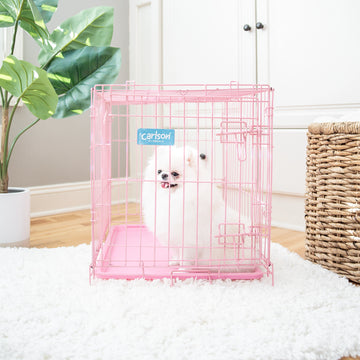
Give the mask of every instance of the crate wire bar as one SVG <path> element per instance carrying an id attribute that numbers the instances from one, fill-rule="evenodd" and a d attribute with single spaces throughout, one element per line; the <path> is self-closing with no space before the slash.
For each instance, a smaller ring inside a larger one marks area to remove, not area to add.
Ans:
<path id="1" fill-rule="evenodd" d="M 121 85 L 97 85 L 92 89 L 91 130 L 92 259 L 90 267 L 90 276 L 105 279 L 157 279 L 161 278 L 180 279 L 190 278 L 213 279 L 260 279 L 264 274 L 273 278 L 273 266 L 270 260 L 271 199 L 272 191 L 273 89 L 267 85 L 242 85 L 235 82 L 223 85 L 139 85 L 131 82 Z M 152 158 L 156 167 L 165 151 L 169 169 L 176 153 L 180 153 L 184 163 L 178 167 L 177 183 L 174 188 L 162 189 L 156 172 L 162 171 L 149 165 Z M 139 144 L 137 134 L 139 129 L 154 130 L 172 129 L 174 133 L 174 145 Z M 150 216 L 145 211 L 149 201 L 155 203 Z M 185 163 L 194 168 L 195 176 L 191 178 Z M 188 152 L 195 160 L 185 160 Z M 164 196 L 165 206 L 159 207 Z M 144 219 L 151 217 L 150 225 Z M 189 206 L 192 197 L 195 201 Z M 183 194 L 176 197 L 176 192 Z M 148 177 L 149 168 L 152 175 Z"/>

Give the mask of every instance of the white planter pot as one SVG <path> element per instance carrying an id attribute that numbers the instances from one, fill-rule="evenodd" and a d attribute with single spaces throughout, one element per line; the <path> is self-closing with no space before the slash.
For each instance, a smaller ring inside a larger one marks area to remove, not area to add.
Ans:
<path id="1" fill-rule="evenodd" d="M 9 193 L 0 193 L 0 247 L 9 246 L 29 246 L 30 234 L 30 193 L 29 189 L 15 188 L 9 188 Z"/>

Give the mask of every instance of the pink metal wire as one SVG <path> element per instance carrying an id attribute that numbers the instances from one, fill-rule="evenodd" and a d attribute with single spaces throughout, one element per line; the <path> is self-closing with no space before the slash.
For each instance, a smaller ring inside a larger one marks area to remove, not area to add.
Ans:
<path id="1" fill-rule="evenodd" d="M 121 85 L 97 85 L 92 89 L 91 130 L 92 261 L 90 267 L 90 276 L 107 279 L 112 278 L 133 279 L 137 278 L 154 279 L 167 277 L 172 280 L 189 278 L 216 279 L 259 279 L 264 275 L 274 277 L 273 266 L 270 259 L 270 246 L 273 128 L 273 90 L 269 85 L 215 84 L 139 85 L 131 82 Z M 137 142 L 137 129 L 175 129 L 175 145 L 144 145 Z M 170 180 L 171 172 L 179 173 L 174 188 L 161 188 L 158 172 L 166 151 L 166 169 Z M 146 224 L 144 212 L 150 200 L 153 218 L 150 225 Z M 193 162 L 188 160 L 188 151 L 197 156 Z M 153 170 L 148 164 L 153 156 Z M 205 160 L 201 159 L 200 154 L 205 154 Z M 205 163 L 207 171 L 201 169 Z M 179 151 L 179 160 L 175 157 Z"/>

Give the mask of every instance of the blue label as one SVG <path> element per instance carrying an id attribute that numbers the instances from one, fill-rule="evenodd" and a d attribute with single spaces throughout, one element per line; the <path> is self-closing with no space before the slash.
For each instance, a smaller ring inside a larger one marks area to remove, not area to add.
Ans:
<path id="1" fill-rule="evenodd" d="M 141 128 L 137 129 L 137 144 L 142 145 L 174 145 L 175 139 L 175 129 L 159 129 Z"/>

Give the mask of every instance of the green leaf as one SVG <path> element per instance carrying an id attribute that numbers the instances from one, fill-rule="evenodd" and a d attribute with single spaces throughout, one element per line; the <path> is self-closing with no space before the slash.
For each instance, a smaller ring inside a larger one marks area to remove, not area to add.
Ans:
<path id="1" fill-rule="evenodd" d="M 33 0 L 0 0 L 0 4 L 1 8 L 5 10 L 12 17 L 14 22 L 19 21 L 20 26 L 27 32 L 28 32 L 33 39 L 41 46 L 48 45 L 49 33 L 40 13 Z"/>
<path id="2" fill-rule="evenodd" d="M 9 27 L 14 25 L 15 21 L 14 19 L 6 9 L 0 4 L 0 27 Z"/>
<path id="3" fill-rule="evenodd" d="M 41 119 L 46 119 L 50 117 L 54 114 L 57 105 L 58 97 L 49 80 L 45 71 L 25 61 L 19 60 L 14 56 L 10 55 L 3 62 L 3 64 L 0 70 L 0 86 L 16 97 L 22 99 L 23 102 L 35 116 Z"/>
<path id="4" fill-rule="evenodd" d="M 57 9 L 58 4 L 58 0 L 33 0 L 39 11 L 45 23 L 46 23 L 50 21 L 54 13 Z"/>
<path id="5" fill-rule="evenodd" d="M 1 7 L 7 11 L 13 19 L 17 19 L 18 15 L 20 12 L 24 2 L 26 2 L 26 0 L 0 0 L 0 3 Z"/>
<path id="6" fill-rule="evenodd" d="M 81 49 L 65 52 L 63 58 L 57 58 L 52 61 L 47 71 L 50 80 L 56 91 L 60 95 L 56 112 L 53 117 L 58 118 L 62 118 L 81 113 L 90 106 L 91 94 L 91 88 L 100 83 L 105 84 L 114 82 L 118 74 L 121 63 L 121 54 L 120 49 L 109 47 L 86 47 Z"/>
<path id="7" fill-rule="evenodd" d="M 32 38 L 42 47 L 47 46 L 50 35 L 42 17 L 40 13 L 33 0 L 27 0 L 27 5 L 23 10 L 20 15 L 20 25 L 25 31 L 29 33 Z"/>
<path id="8" fill-rule="evenodd" d="M 87 46 L 109 46 L 112 38 L 113 28 L 113 8 L 109 7 L 94 7 L 96 8 L 87 9 L 70 18 L 65 21 L 57 28 L 53 32 L 50 36 L 50 41 L 49 46 L 44 47 L 39 54 L 39 62 L 45 69 L 55 56 L 61 56 L 61 53 L 67 51 L 81 48 Z"/>

